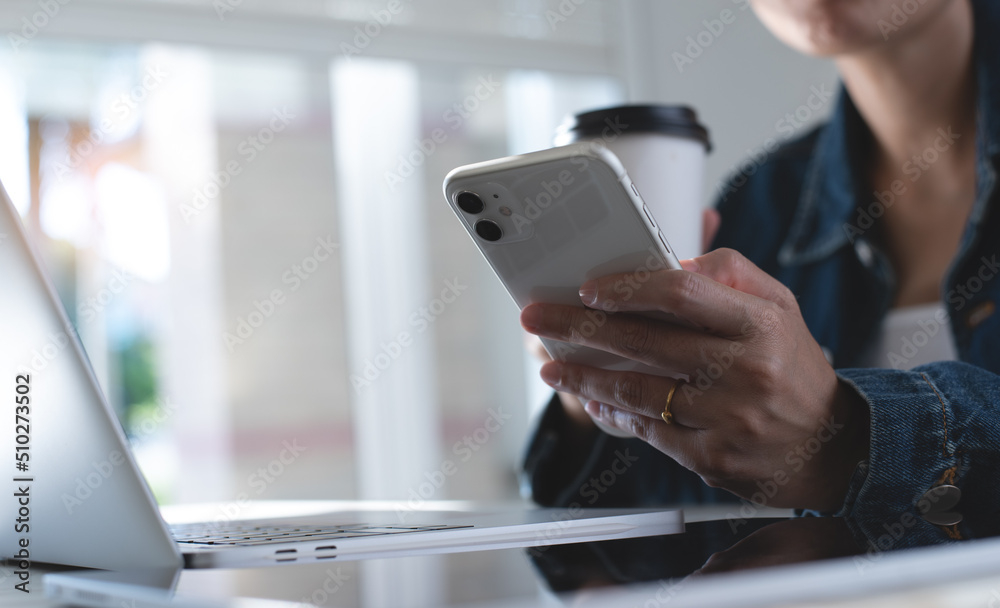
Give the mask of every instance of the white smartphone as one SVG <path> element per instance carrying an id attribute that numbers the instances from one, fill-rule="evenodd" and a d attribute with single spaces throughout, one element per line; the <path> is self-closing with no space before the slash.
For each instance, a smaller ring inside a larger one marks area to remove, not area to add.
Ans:
<path id="1" fill-rule="evenodd" d="M 623 272 L 629 275 L 616 289 L 625 297 L 648 281 L 652 271 L 681 268 L 679 262 L 617 157 L 605 148 L 587 142 L 460 167 L 449 173 L 443 185 L 447 201 L 520 309 L 532 303 L 553 303 L 583 307 L 578 290 L 586 280 Z M 613 370 L 630 370 L 659 375 L 677 376 L 604 351 L 543 338 L 544 345 L 553 359 Z M 589 311 L 588 321 L 576 329 L 582 334 L 594 331 L 607 318 L 600 311 Z"/>

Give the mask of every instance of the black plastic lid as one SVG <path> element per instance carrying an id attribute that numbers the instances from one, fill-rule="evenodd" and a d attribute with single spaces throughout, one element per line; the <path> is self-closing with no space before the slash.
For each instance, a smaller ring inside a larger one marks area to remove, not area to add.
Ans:
<path id="1" fill-rule="evenodd" d="M 697 114 L 692 108 L 685 106 L 651 105 L 628 105 L 590 111 L 567 118 L 557 131 L 558 137 L 569 136 L 575 141 L 602 136 L 610 125 L 626 133 L 659 133 L 664 135 L 688 138 L 701 142 L 709 153 L 712 148 L 708 130 L 698 122 Z"/>

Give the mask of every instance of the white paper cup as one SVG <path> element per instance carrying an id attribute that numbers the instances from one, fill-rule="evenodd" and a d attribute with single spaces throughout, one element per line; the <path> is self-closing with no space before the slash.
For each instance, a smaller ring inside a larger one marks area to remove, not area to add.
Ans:
<path id="1" fill-rule="evenodd" d="M 568 118 L 559 129 L 555 142 L 559 146 L 582 141 L 589 141 L 605 146 L 620 159 L 678 259 L 694 258 L 702 253 L 702 195 L 705 159 L 711 148 L 708 130 L 698 122 L 695 111 L 685 106 L 637 105 L 615 107 L 587 112 Z"/>

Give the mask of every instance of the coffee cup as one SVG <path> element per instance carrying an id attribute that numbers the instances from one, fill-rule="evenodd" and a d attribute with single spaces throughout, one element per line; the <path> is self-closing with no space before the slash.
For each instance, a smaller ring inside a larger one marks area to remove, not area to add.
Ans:
<path id="1" fill-rule="evenodd" d="M 559 146 L 588 141 L 606 147 L 620 159 L 651 213 L 679 259 L 694 258 L 702 253 L 702 193 L 706 155 L 711 149 L 708 129 L 699 123 L 696 112 L 689 107 L 662 105 L 628 105 L 590 111 L 569 117 L 558 129 L 555 144 Z"/>

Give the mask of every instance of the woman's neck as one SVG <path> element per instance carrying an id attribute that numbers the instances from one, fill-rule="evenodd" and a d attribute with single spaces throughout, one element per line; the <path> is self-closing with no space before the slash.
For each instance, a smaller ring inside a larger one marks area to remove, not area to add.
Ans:
<path id="1" fill-rule="evenodd" d="M 941 133 L 952 133 L 955 141 L 948 146 L 956 154 L 942 155 L 942 160 L 949 165 L 959 166 L 969 161 L 975 150 L 975 79 L 972 60 L 973 32 L 973 16 L 969 0 L 951 0 L 918 31 L 896 33 L 900 37 L 894 40 L 891 33 L 887 43 L 876 48 L 838 57 L 836 63 L 853 101 L 873 133 L 877 149 L 877 165 L 883 172 L 898 173 L 906 163 L 937 143 L 941 148 Z"/>

